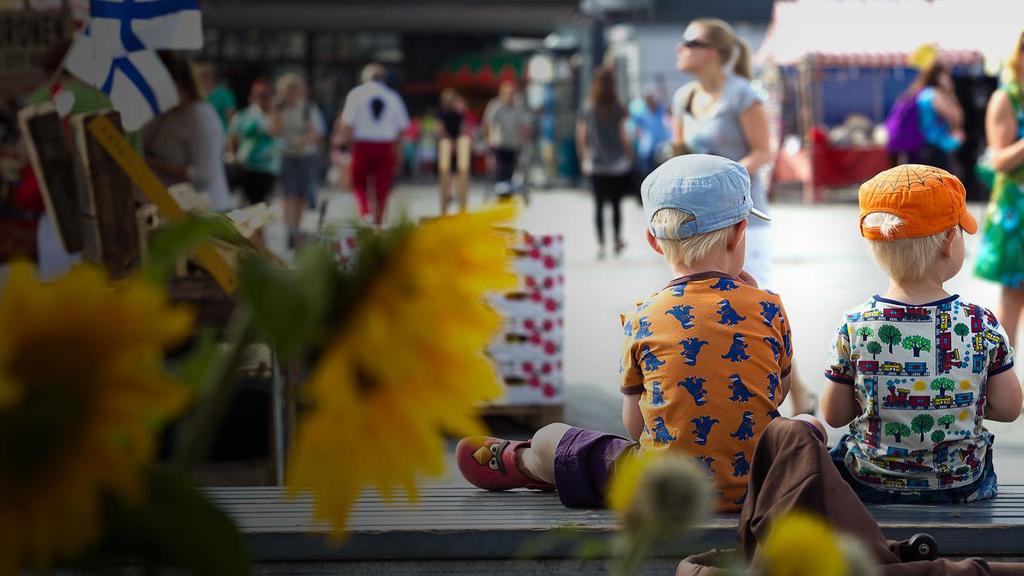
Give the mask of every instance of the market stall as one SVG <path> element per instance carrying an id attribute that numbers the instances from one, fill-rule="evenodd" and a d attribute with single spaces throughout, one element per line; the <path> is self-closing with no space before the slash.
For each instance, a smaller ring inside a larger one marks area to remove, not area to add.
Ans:
<path id="1" fill-rule="evenodd" d="M 959 2 L 936 4 L 920 0 L 868 1 L 853 4 L 831 1 L 792 1 L 775 3 L 773 22 L 757 57 L 766 72 L 766 89 L 781 102 L 775 123 L 780 127 L 780 147 L 772 183 L 801 183 L 807 203 L 821 200 L 825 189 L 856 185 L 892 165 L 885 147 L 886 137 L 882 124 L 894 101 L 913 81 L 917 71 L 908 65 L 908 57 L 924 43 L 939 46 L 939 57 L 957 76 L 983 75 L 982 45 L 972 43 L 971 22 L 964 25 L 964 34 L 946 34 L 947 27 L 938 25 Z"/>

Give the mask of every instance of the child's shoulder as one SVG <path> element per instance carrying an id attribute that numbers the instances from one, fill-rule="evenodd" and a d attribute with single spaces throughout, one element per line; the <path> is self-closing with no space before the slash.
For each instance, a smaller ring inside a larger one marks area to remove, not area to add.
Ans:
<path id="1" fill-rule="evenodd" d="M 868 321 L 881 318 L 883 313 L 883 305 L 873 296 L 846 309 L 842 314 L 841 322 L 845 324 L 861 321 Z"/>

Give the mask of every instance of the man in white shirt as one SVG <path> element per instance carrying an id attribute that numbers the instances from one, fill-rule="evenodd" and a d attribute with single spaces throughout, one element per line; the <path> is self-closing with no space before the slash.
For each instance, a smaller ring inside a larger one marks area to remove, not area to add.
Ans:
<path id="1" fill-rule="evenodd" d="M 382 224 L 397 162 L 400 135 L 409 125 L 409 117 L 402 96 L 382 83 L 386 73 L 383 66 L 374 63 L 366 66 L 361 73 L 363 83 L 348 93 L 341 115 L 338 121 L 343 141 L 351 142 L 351 177 L 353 190 L 356 196 L 361 216 L 365 218 L 371 213 L 367 191 L 368 180 L 373 177 L 376 194 L 373 209 L 373 221 L 378 226 Z"/>

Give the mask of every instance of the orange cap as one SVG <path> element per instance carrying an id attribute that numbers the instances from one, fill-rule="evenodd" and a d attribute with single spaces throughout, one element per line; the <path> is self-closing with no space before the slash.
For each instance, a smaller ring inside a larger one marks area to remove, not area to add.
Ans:
<path id="1" fill-rule="evenodd" d="M 860 220 L 860 231 L 863 237 L 873 240 L 885 240 L 928 236 L 948 230 L 958 225 L 967 233 L 974 234 L 977 230 L 977 222 L 966 206 L 966 192 L 960 180 L 945 170 L 925 165 L 910 164 L 898 166 L 882 172 L 863 184 L 859 190 Z M 864 227 L 864 216 L 875 212 L 884 212 L 898 216 L 905 222 L 888 237 L 883 237 L 878 227 Z"/>

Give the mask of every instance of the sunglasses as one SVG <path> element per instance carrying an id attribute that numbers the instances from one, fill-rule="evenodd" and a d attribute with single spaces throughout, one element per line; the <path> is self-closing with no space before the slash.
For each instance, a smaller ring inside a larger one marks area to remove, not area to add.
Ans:
<path id="1" fill-rule="evenodd" d="M 698 39 L 693 39 L 689 40 L 684 40 L 681 45 L 689 49 L 698 48 L 709 48 L 713 47 L 712 44 L 706 42 Z"/>

